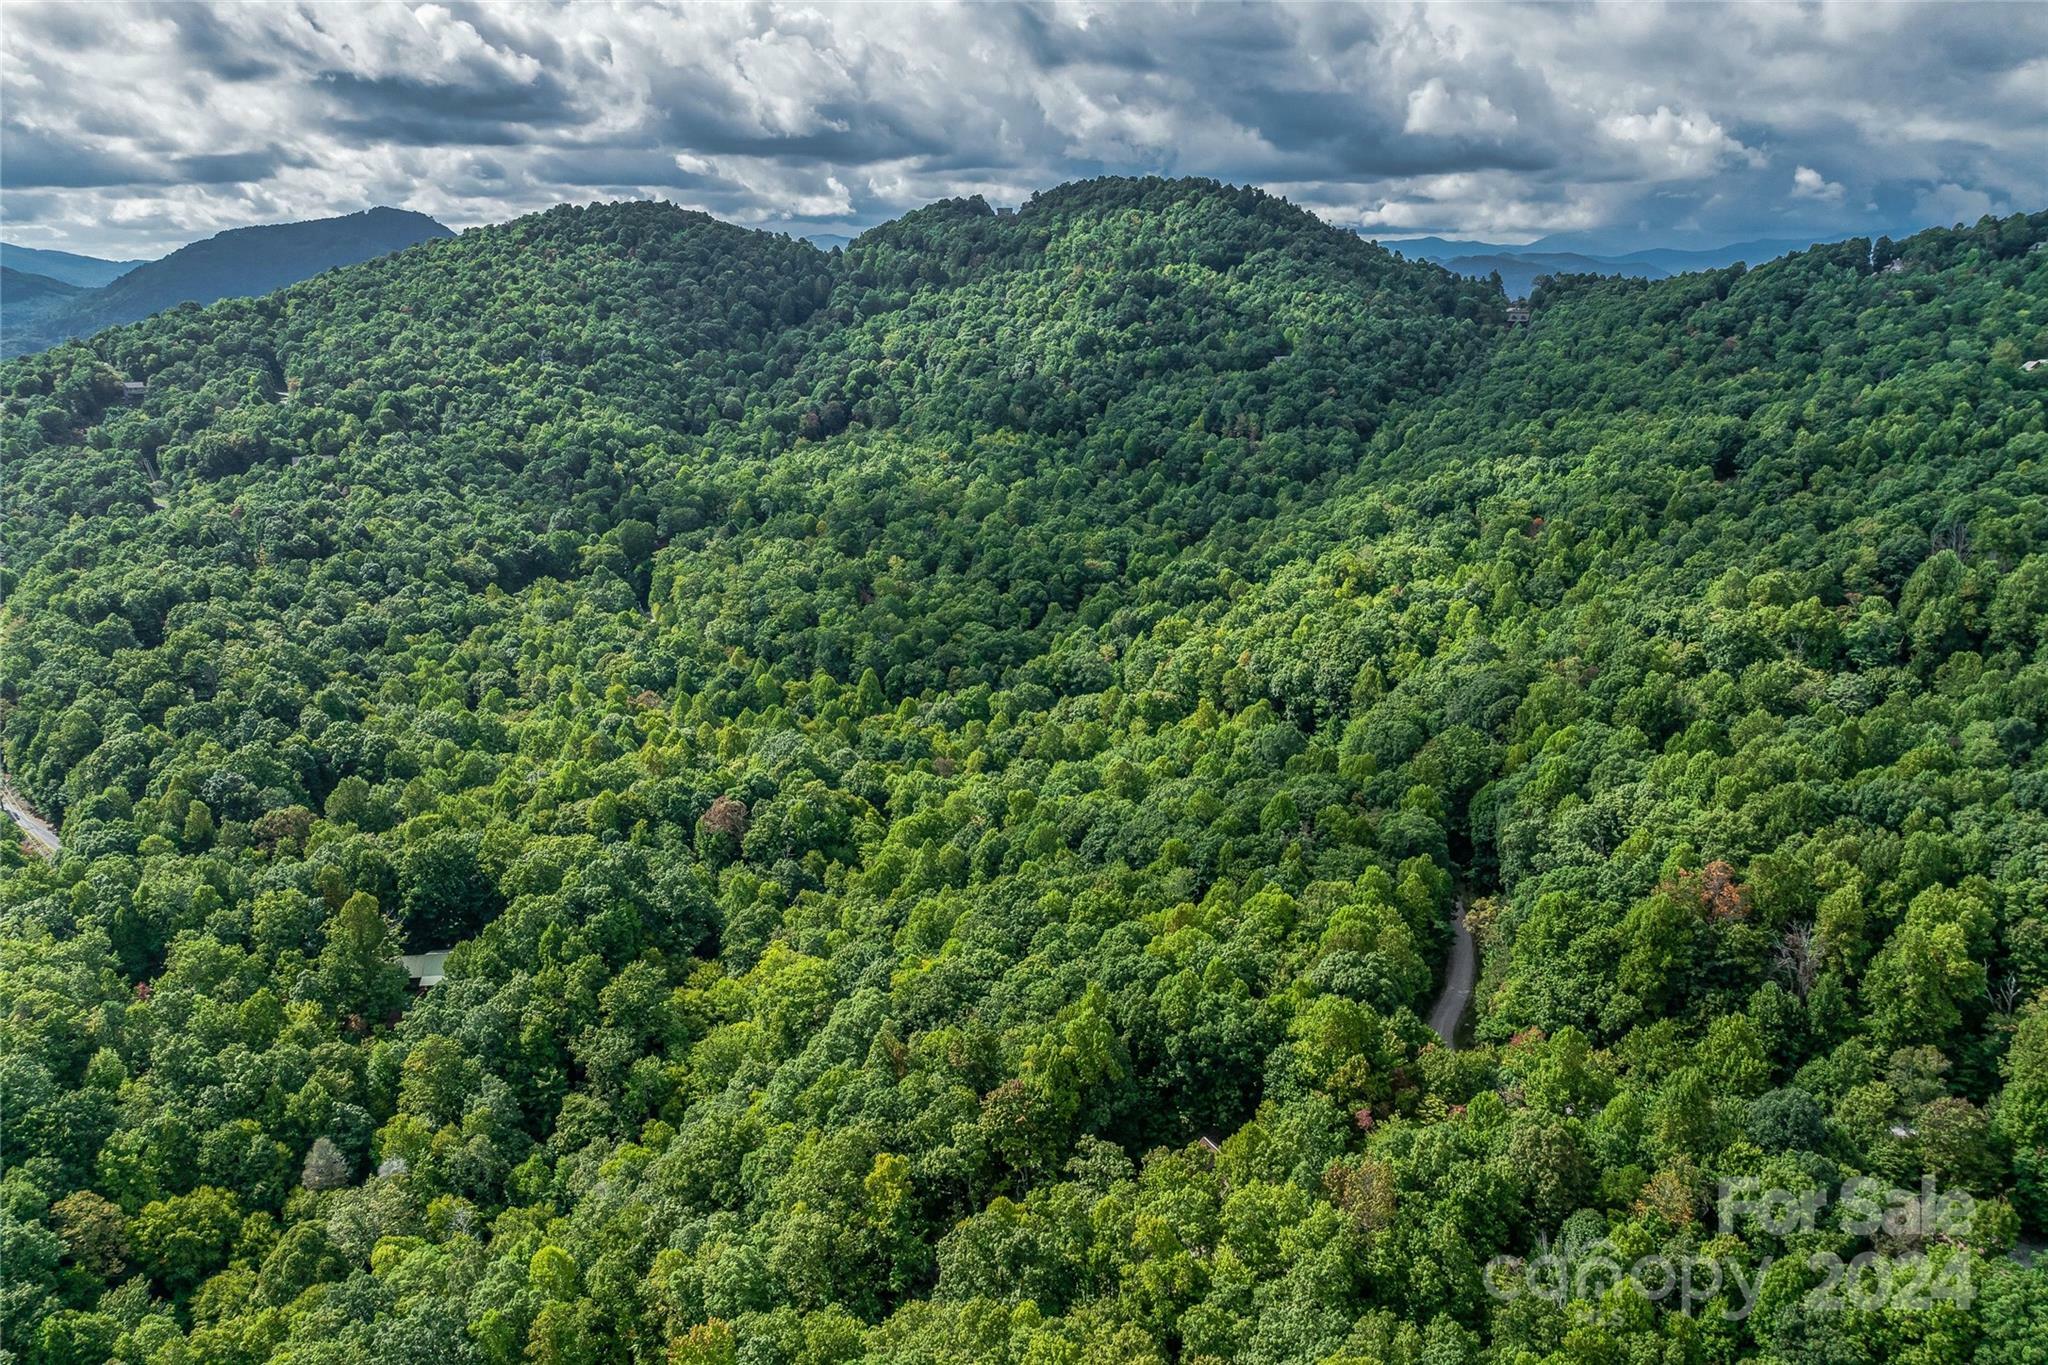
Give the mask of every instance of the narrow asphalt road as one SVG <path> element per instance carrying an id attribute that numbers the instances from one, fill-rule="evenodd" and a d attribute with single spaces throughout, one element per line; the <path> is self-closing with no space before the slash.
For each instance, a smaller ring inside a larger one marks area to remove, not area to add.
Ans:
<path id="1" fill-rule="evenodd" d="M 23 800 L 4 773 L 0 771 L 0 809 L 19 826 L 21 830 L 49 856 L 54 856 L 61 851 L 61 843 L 54 829 Z"/>
<path id="2" fill-rule="evenodd" d="M 1475 981 L 1475 954 L 1473 942 L 1465 921 L 1465 898 L 1461 893 L 1455 901 L 1453 918 L 1454 940 L 1444 987 L 1428 1018 L 1429 1027 L 1441 1037 L 1448 1048 L 1457 1048 L 1456 1033 L 1470 1003 Z"/>

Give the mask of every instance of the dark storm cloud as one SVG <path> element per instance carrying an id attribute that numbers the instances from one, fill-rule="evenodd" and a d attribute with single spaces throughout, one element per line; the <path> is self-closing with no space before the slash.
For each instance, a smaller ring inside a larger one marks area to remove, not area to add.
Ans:
<path id="1" fill-rule="evenodd" d="M 1160 69 L 1164 60 L 1153 43 L 1110 16 L 1104 22 L 1081 30 L 1057 21 L 1054 7 L 1041 4 L 1027 4 L 996 9 L 998 22 L 1009 21 L 1008 35 L 1021 47 L 1020 57 L 1038 67 L 1049 70 L 1083 64 L 1113 67 L 1136 75 Z"/>
<path id="2" fill-rule="evenodd" d="M 309 164 L 306 158 L 275 144 L 258 148 L 195 154 L 165 153 L 149 148 L 127 151 L 113 150 L 10 123 L 0 126 L 0 185 L 8 189 L 82 189 L 146 186 L 210 185 L 263 181 L 285 169 Z"/>
<path id="3" fill-rule="evenodd" d="M 937 196 L 978 192 L 1003 201 L 1081 174 L 1170 172 L 1259 182 L 1376 236 L 1419 231 L 1518 239 L 1559 231 L 1736 237 L 1894 225 L 2048 202 L 2048 7 L 1886 6 L 971 5 L 349 4 L 301 1 L 263 5 L 12 6 L 0 43 L 7 123 L 0 137 L 9 236 L 128 256 L 228 226 L 398 202 L 464 225 L 591 195 L 659 194 L 745 222 L 803 230 L 858 227 Z"/>
<path id="4" fill-rule="evenodd" d="M 212 77 L 230 82 L 253 81 L 277 77 L 285 70 L 283 63 L 273 55 L 253 49 L 235 32 L 222 23 L 213 12 L 202 6 L 180 6 L 173 23 L 177 51 L 192 65 Z"/>
<path id="5" fill-rule="evenodd" d="M 40 130 L 10 124 L 0 125 L 0 185 L 8 189 L 33 188 L 89 188 L 141 184 L 164 179 L 166 169 L 145 159 L 121 153 L 106 151 Z"/>
<path id="6" fill-rule="evenodd" d="M 560 82 L 544 73 L 526 81 L 489 67 L 479 67 L 463 79 L 423 81 L 396 75 L 363 76 L 347 70 L 322 70 L 315 77 L 331 97 L 330 128 L 352 138 L 420 146 L 486 145 L 503 146 L 531 141 L 537 129 L 569 127 L 580 120 L 574 97 Z"/>
<path id="7" fill-rule="evenodd" d="M 1563 153 L 1554 143 L 1513 129 L 1449 134 L 1404 131 L 1402 121 L 1370 106 L 1334 101 L 1321 91 L 1278 88 L 1222 102 L 1243 126 L 1255 131 L 1312 179 L 1376 179 L 1484 170 L 1543 171 L 1559 164 Z"/>
<path id="8" fill-rule="evenodd" d="M 888 110 L 855 100 L 822 100 L 816 107 L 816 125 L 800 131 L 774 131 L 750 122 L 730 108 L 696 91 L 677 90 L 665 105 L 653 129 L 657 145 L 707 155 L 725 155 L 862 164 L 905 157 L 942 155 L 948 143 L 942 130 L 915 128 Z"/>
<path id="9" fill-rule="evenodd" d="M 216 184 L 258 181 L 270 178 L 285 168 L 309 165 L 306 158 L 275 145 L 264 148 L 232 152 L 179 156 L 171 164 L 171 178 L 176 181 L 204 184 Z"/>

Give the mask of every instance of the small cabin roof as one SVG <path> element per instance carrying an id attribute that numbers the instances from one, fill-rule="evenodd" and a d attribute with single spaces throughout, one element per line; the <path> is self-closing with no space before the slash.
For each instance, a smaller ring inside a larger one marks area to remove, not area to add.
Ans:
<path id="1" fill-rule="evenodd" d="M 446 962 L 450 950 L 436 950 L 414 954 L 402 955 L 398 960 L 408 974 L 420 987 L 425 988 L 439 984 L 444 979 Z"/>

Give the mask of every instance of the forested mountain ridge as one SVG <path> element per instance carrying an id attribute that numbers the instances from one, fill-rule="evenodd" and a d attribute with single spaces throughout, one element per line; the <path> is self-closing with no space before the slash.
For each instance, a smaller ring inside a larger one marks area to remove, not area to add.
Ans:
<path id="1" fill-rule="evenodd" d="M 6 300 L 11 304 L 22 302 L 37 302 L 54 297 L 68 297 L 81 292 L 80 288 L 55 278 L 16 270 L 10 267 L 0 267 L 0 289 L 4 289 Z"/>
<path id="2" fill-rule="evenodd" d="M 26 325 L 29 320 L 66 307 L 85 289 L 55 277 L 31 273 L 8 266 L 0 266 L 0 308 L 13 324 Z"/>
<path id="3" fill-rule="evenodd" d="M 653 205 L 558 211 L 7 364 L 0 724 L 7 767 L 65 829 L 62 861 L 13 860 L 0 888 L 8 1339 L 52 1359 L 1065 1360 L 2021 1359 L 2048 1285 L 2004 1252 L 2048 1221 L 2046 818 L 2047 384 L 2018 363 L 2048 349 L 2048 214 L 1660 282 L 1561 281 L 1515 333 L 1481 286 L 1385 254 L 1252 191 L 1157 181 L 1082 183 L 1000 216 L 973 202 L 934 206 L 832 255 Z M 1716 1181 L 1749 1175 L 1802 1194 L 1863 1174 L 1978 1194 L 1969 1226 L 1886 1246 L 1973 1287 L 1967 1303 L 1829 1308 L 1805 1258 L 1857 1247 L 1831 1215 L 1810 1232 L 1717 1221 Z M 1743 1317 L 1732 1285 L 1692 1307 L 1497 1297 L 1481 1278 L 1489 1257 L 1536 1253 L 1540 1238 L 1721 1257 L 1768 1288 Z M 1418 1019 L 1458 880 L 1486 953 L 1476 1049 L 1446 1052 Z M 409 1004 L 392 954 L 457 945 L 446 982 Z"/>
<path id="4" fill-rule="evenodd" d="M 423 214 L 385 207 L 339 217 L 229 230 L 188 245 L 157 260 L 138 263 L 104 285 L 76 295 L 62 309 L 10 315 L 0 352 L 12 356 L 121 323 L 138 320 L 182 303 L 206 304 L 225 297 L 261 295 L 328 269 L 353 264 L 434 238 L 450 236 L 449 230 Z M 61 255 L 17 250 L 16 256 Z"/>

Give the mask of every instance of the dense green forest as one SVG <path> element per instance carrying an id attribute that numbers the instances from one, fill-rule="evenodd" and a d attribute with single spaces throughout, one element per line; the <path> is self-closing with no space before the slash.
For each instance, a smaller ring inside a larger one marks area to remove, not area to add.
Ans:
<path id="1" fill-rule="evenodd" d="M 1516 329 L 1495 286 L 1401 259 L 1251 189 L 1151 179 L 1071 184 L 999 215 L 977 200 L 934 204 L 832 253 L 657 204 L 560 209 L 323 275 L 271 296 L 177 311 L 1 366 L 0 753 L 18 788 L 62 828 L 60 857 L 0 850 L 0 1334 L 17 1359 L 59 1362 L 1318 1362 L 1337 1364 L 2047 1361 L 2048 1122 L 2048 372 L 2048 212 L 1665 280 L 1552 279 Z M 1423 1024 L 1461 905 L 1482 953 L 1470 1046 L 1448 1048 Z M 1554 1271 L 1559 1257 L 1686 1266 L 1686 1293 Z M 446 980 L 414 991 L 397 955 L 448 948 Z"/>

